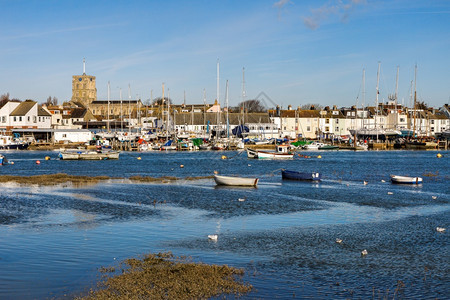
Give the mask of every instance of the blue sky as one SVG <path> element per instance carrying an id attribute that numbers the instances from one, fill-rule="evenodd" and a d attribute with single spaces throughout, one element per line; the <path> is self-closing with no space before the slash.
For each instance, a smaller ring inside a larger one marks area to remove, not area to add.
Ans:
<path id="1" fill-rule="evenodd" d="M 278 104 L 285 108 L 290 104 L 295 107 L 308 103 L 327 105 L 349 106 L 362 103 L 362 73 L 365 68 L 365 103 L 371 105 L 375 103 L 378 62 L 381 62 L 380 85 L 380 101 L 387 100 L 388 95 L 395 92 L 396 72 L 399 65 L 399 101 L 409 106 L 411 82 L 414 78 L 414 65 L 417 64 L 417 99 L 436 107 L 450 102 L 450 0 L 421 1 L 417 0 L 380 1 L 376 0 L 304 1 L 297 0 L 211 1 L 204 0 L 176 1 L 44 1 L 0 0 L 0 95 L 9 92 L 11 97 L 44 102 L 49 95 L 57 97 L 60 103 L 71 98 L 71 76 L 81 74 L 83 70 L 82 60 L 86 57 L 86 73 L 97 77 L 98 99 L 107 99 L 107 82 L 111 81 L 111 97 L 119 99 L 119 87 L 124 90 L 124 97 L 128 97 L 128 84 L 133 98 L 149 99 L 151 89 L 154 98 L 161 96 L 162 82 L 169 90 L 174 103 L 181 104 L 186 92 L 186 104 L 203 103 L 203 88 L 210 103 L 216 98 L 216 61 L 220 60 L 220 102 L 224 105 L 226 80 L 229 80 L 229 103 L 234 106 L 242 100 L 242 68 L 245 68 L 246 99 L 256 98 L 262 91 L 271 99 L 261 98 L 269 107 Z"/>

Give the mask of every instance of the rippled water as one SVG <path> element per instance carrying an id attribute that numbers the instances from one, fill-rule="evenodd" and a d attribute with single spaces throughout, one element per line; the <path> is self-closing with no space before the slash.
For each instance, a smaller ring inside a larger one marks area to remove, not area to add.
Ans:
<path id="1" fill-rule="evenodd" d="M 171 251 L 178 255 L 191 255 L 195 261 L 232 265 L 246 269 L 245 280 L 254 286 L 255 290 L 243 298 L 384 298 L 446 298 L 450 293 L 449 265 L 450 152 L 440 152 L 445 156 L 438 159 L 435 151 L 321 152 L 322 159 L 317 159 L 318 152 L 305 152 L 314 156 L 308 159 L 298 157 L 290 161 L 268 161 L 250 160 L 240 152 L 150 153 L 122 153 L 118 161 L 59 161 L 56 152 L 3 152 L 14 165 L 0 166 L 0 175 L 35 175 L 62 172 L 75 175 L 105 175 L 124 178 L 110 180 L 99 184 L 76 187 L 68 184 L 54 187 L 25 186 L 11 183 L 1 184 L 0 195 L 0 299 L 29 299 L 72 296 L 88 289 L 95 284 L 98 267 L 112 265 L 123 259 L 149 252 Z M 187 177 L 211 175 L 214 170 L 230 175 L 259 176 L 258 188 L 217 188 L 212 179 L 171 183 L 133 184 L 127 178 L 134 175 Z M 317 183 L 281 181 L 280 168 L 322 172 L 324 181 Z M 394 185 L 389 182 L 389 174 L 423 176 L 424 182 L 420 186 Z M 207 234 L 219 233 L 218 242 L 208 241 Z M 436 226 L 448 228 L 446 233 L 436 233 Z M 361 258 L 360 251 L 367 249 L 368 255 Z M 336 238 L 342 238 L 343 244 L 335 243 Z M 223 154 L 230 159 L 221 160 Z"/>

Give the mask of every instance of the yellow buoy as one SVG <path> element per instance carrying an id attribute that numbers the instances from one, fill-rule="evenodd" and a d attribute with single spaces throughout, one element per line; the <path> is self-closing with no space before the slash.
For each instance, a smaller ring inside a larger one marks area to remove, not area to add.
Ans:
<path id="1" fill-rule="evenodd" d="M 317 158 L 320 159 L 323 157 L 320 155 L 318 155 Z"/>
<path id="2" fill-rule="evenodd" d="M 46 155 L 45 160 L 50 160 L 50 158 L 51 157 L 47 156 Z"/>
<path id="3" fill-rule="evenodd" d="M 184 165 L 182 164 L 181 163 L 180 168 L 184 168 Z"/>
<path id="4" fill-rule="evenodd" d="M 218 174 L 218 170 L 217 172 L 215 169 L 214 174 Z"/>
<path id="5" fill-rule="evenodd" d="M 222 155 L 221 159 L 226 159 L 228 158 L 224 155 Z"/>
<path id="6" fill-rule="evenodd" d="M 137 160 L 141 160 L 141 157 L 137 157 Z"/>
<path id="7" fill-rule="evenodd" d="M 435 156 L 437 156 L 437 158 L 441 158 L 442 156 L 443 155 L 439 153 Z"/>

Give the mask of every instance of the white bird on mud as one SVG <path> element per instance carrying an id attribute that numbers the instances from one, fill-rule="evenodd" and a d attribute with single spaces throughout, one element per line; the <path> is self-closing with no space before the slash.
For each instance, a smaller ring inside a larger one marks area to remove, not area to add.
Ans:
<path id="1" fill-rule="evenodd" d="M 208 237 L 210 240 L 217 241 L 218 239 L 218 235 L 216 234 L 212 234 L 208 235 Z"/>
<path id="2" fill-rule="evenodd" d="M 361 256 L 364 256 L 368 254 L 368 251 L 365 249 L 361 251 Z"/>
<path id="3" fill-rule="evenodd" d="M 444 232 L 447 230 L 445 228 L 441 227 L 436 227 L 436 231 L 439 232 Z"/>

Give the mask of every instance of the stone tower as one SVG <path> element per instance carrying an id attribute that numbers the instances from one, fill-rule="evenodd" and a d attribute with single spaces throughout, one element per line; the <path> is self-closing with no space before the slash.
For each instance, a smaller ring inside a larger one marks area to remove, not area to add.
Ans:
<path id="1" fill-rule="evenodd" d="M 83 58 L 83 75 L 76 75 L 72 76 L 72 95 L 71 102 L 78 102 L 82 104 L 86 107 L 89 107 L 90 104 L 97 99 L 96 78 L 95 76 L 86 75 L 85 70 L 85 61 Z"/>

